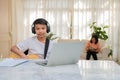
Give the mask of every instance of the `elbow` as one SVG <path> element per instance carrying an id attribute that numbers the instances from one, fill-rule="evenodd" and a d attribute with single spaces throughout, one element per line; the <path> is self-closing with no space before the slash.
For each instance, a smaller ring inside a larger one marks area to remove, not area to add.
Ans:
<path id="1" fill-rule="evenodd" d="M 15 44 L 14 46 L 11 47 L 10 52 L 11 50 L 13 53 L 16 48 Z"/>
<path id="2" fill-rule="evenodd" d="M 12 46 L 10 50 L 11 51 L 13 51 L 13 47 L 15 46 Z"/>

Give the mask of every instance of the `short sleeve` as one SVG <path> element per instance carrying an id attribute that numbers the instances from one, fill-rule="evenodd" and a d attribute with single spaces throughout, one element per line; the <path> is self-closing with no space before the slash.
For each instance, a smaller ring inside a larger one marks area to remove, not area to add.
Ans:
<path id="1" fill-rule="evenodd" d="M 23 41 L 18 43 L 16 46 L 22 51 L 23 51 L 23 52 L 27 50 L 29 45 L 29 39 L 27 39 Z"/>

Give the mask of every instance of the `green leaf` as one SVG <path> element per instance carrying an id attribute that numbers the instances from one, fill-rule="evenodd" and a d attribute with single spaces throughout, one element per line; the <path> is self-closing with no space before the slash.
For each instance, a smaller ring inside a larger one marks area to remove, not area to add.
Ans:
<path id="1" fill-rule="evenodd" d="M 53 39 L 59 38 L 54 36 L 54 35 L 56 35 L 51 32 L 49 32 L 48 34 L 47 32 L 46 38 L 50 40 L 55 40 Z"/>
<path id="2" fill-rule="evenodd" d="M 98 27 L 95 29 L 100 30 L 101 30 L 101 27 Z"/>
<path id="3" fill-rule="evenodd" d="M 110 26 L 106 25 L 102 28 L 110 28 L 108 27 Z"/>
<path id="4" fill-rule="evenodd" d="M 50 39 L 52 40 L 57 39 L 59 37 L 54 37 L 52 38 Z"/>
<path id="5" fill-rule="evenodd" d="M 111 48 L 109 54 L 108 52 L 108 57 L 113 56 L 113 50 Z"/>
<path id="6" fill-rule="evenodd" d="M 92 23 L 93 25 L 97 23 L 95 22 Z"/>

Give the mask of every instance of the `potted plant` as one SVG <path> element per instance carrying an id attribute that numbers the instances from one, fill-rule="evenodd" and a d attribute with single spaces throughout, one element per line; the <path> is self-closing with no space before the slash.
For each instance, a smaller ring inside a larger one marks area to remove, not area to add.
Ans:
<path id="1" fill-rule="evenodd" d="M 92 34 L 93 35 L 97 35 L 98 37 L 98 39 L 105 40 L 109 39 L 108 38 L 108 36 L 105 30 L 106 28 L 110 28 L 109 27 L 108 25 L 102 25 L 100 26 L 96 25 L 96 22 L 93 22 L 93 23 L 89 25 L 90 29 L 93 31 Z"/>
<path id="2" fill-rule="evenodd" d="M 58 38 L 59 37 L 55 36 L 55 34 L 51 32 L 50 32 L 46 34 L 47 39 L 52 40 L 54 40 Z"/>
<path id="3" fill-rule="evenodd" d="M 102 25 L 100 26 L 96 25 L 96 22 L 91 22 L 93 23 L 89 24 L 89 26 L 92 31 L 92 35 L 97 35 L 98 37 L 98 39 L 100 39 L 104 41 L 108 39 L 108 36 L 105 30 L 106 28 L 110 28 L 109 27 L 108 25 Z M 113 51 L 111 47 L 108 47 L 110 51 L 109 50 L 108 57 L 112 57 L 113 55 Z"/>
<path id="4" fill-rule="evenodd" d="M 110 46 L 108 47 L 110 50 L 108 54 L 108 57 L 112 58 L 113 54 L 113 51 L 111 47 Z"/>

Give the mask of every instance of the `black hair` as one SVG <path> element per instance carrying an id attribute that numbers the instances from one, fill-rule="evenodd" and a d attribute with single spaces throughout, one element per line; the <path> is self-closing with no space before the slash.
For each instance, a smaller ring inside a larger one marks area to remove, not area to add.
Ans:
<path id="1" fill-rule="evenodd" d="M 37 19 L 33 22 L 34 27 L 35 25 L 36 24 L 43 24 L 47 26 L 47 22 L 48 23 L 45 19 L 41 18 Z"/>
<path id="2" fill-rule="evenodd" d="M 92 38 L 95 38 L 95 44 L 99 43 L 98 42 L 98 36 L 96 35 L 92 35 L 90 42 L 93 43 L 92 40 Z"/>

